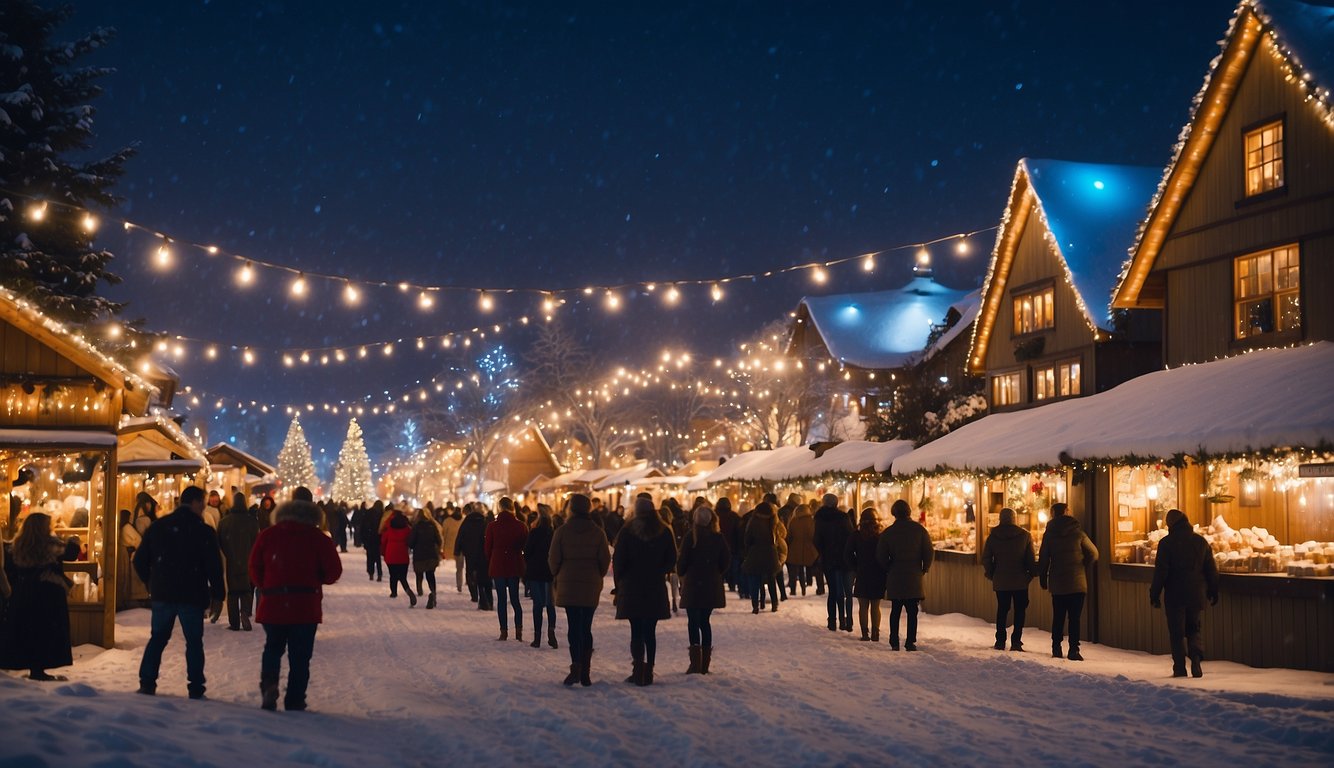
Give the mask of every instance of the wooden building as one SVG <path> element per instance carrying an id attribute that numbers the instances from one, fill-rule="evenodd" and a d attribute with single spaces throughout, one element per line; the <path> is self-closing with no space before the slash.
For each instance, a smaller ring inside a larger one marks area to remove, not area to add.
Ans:
<path id="1" fill-rule="evenodd" d="M 239 491 L 248 495 L 257 487 L 267 482 L 272 482 L 277 470 L 274 466 L 232 445 L 225 443 L 217 443 L 205 451 L 211 474 L 211 484 L 230 500 L 230 494 Z"/>
<path id="2" fill-rule="evenodd" d="M 987 378 L 986 390 L 991 411 L 1021 408 L 1104 390 L 1159 366 L 1158 314 L 1155 310 L 1111 311 L 1109 303 L 1126 251 L 1161 172 L 1153 168 L 1025 158 L 1018 163 L 983 288 L 982 302 L 969 353 L 969 373 Z"/>
<path id="3" fill-rule="evenodd" d="M 37 308 L 0 289 L 0 384 L 4 390 L 4 408 L 0 410 L 0 458 L 8 485 L 9 513 L 5 521 L 6 537 L 12 538 L 24 516 L 38 510 L 52 515 L 57 536 L 79 538 L 80 558 L 64 565 L 75 584 L 69 596 L 72 642 L 114 646 L 114 615 L 119 549 L 114 506 L 117 498 L 118 434 L 123 415 L 144 417 L 158 390 L 149 382 L 109 357 L 73 330 L 43 315 Z"/>

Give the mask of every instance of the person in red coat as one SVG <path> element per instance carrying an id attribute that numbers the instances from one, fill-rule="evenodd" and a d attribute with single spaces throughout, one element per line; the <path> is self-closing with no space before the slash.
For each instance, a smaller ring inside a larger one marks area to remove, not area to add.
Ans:
<path id="1" fill-rule="evenodd" d="M 337 550 L 331 539 L 318 528 L 322 512 L 311 502 L 294 500 L 283 503 L 275 512 L 273 525 L 260 533 L 250 554 L 248 566 L 251 580 L 260 593 L 256 620 L 263 625 L 266 637 L 261 664 L 262 709 L 276 710 L 281 660 L 284 652 L 288 655 L 289 671 L 283 707 L 288 711 L 304 710 L 316 630 L 322 619 L 322 586 L 335 583 L 341 575 L 342 567 Z"/>
<path id="2" fill-rule="evenodd" d="M 411 549 L 410 545 L 411 533 L 411 526 L 403 510 L 391 507 L 387 510 L 380 536 L 380 547 L 383 558 L 390 574 L 390 598 L 398 598 L 397 588 L 400 582 L 409 599 L 410 607 L 415 607 L 417 598 L 407 580 Z"/>
<path id="3" fill-rule="evenodd" d="M 512 602 L 513 606 L 516 640 L 522 641 L 522 609 L 519 597 L 519 583 L 524 574 L 524 560 L 523 551 L 528 532 L 526 525 L 514 515 L 513 501 L 506 496 L 499 501 L 500 514 L 486 527 L 484 537 L 484 549 L 488 564 L 488 574 L 492 579 L 499 598 L 497 604 L 500 628 L 499 642 L 508 640 L 507 602 Z"/>

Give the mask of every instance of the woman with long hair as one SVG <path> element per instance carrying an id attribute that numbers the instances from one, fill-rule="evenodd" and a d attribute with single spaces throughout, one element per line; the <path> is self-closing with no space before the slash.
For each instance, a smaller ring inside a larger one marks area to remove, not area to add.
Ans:
<path id="1" fill-rule="evenodd" d="M 387 513 L 385 525 L 380 535 L 384 561 L 390 573 L 390 598 L 398 598 L 397 588 L 401 584 L 409 599 L 410 607 L 415 607 L 417 598 L 407 580 L 407 574 L 410 561 L 410 551 L 409 540 L 411 533 L 411 526 L 402 511 L 390 505 L 386 508 Z"/>
<path id="2" fill-rule="evenodd" d="M 710 618 L 713 610 L 724 607 L 726 602 L 724 576 L 731 567 L 731 552 L 720 530 L 717 515 L 706 505 L 698 505 L 694 511 L 692 530 L 684 537 L 677 565 L 682 584 L 682 604 L 687 613 L 690 663 L 686 674 L 708 674 L 713 645 Z"/>
<path id="3" fill-rule="evenodd" d="M 781 566 L 778 542 L 781 540 L 780 525 L 772 505 L 762 501 L 751 511 L 742 538 L 744 546 L 743 571 L 749 578 L 752 613 L 758 614 L 762 608 L 764 589 L 768 588 L 772 613 L 778 611 L 777 575 Z"/>
<path id="4" fill-rule="evenodd" d="M 70 584 L 61 567 L 59 557 L 64 548 L 62 542 L 51 534 L 51 516 L 40 512 L 29 514 L 12 546 L 11 559 L 6 565 L 12 592 L 4 632 L 2 668 L 7 669 L 29 669 L 29 679 L 37 681 L 64 681 L 66 677 L 47 674 L 46 669 L 73 665 L 67 596 Z"/>
<path id="5" fill-rule="evenodd" d="M 416 578 L 416 590 L 419 595 L 423 593 L 423 578 L 430 589 L 425 609 L 435 609 L 437 602 L 437 594 L 436 570 L 441 560 L 442 537 L 439 525 L 429 511 L 418 509 L 416 513 L 416 520 L 412 527 L 410 538 L 413 570 Z"/>
<path id="6" fill-rule="evenodd" d="M 147 529 L 157 518 L 158 505 L 155 499 L 146 492 L 141 492 L 136 495 L 136 500 L 132 515 L 133 524 L 139 533 L 143 534 Z"/>
<path id="7" fill-rule="evenodd" d="M 656 655 L 656 622 L 671 617 L 666 578 L 675 568 L 677 554 L 673 530 L 664 523 L 650 498 L 640 497 L 635 500 L 633 517 L 621 531 L 613 557 L 613 571 L 616 584 L 616 618 L 630 621 L 631 634 L 632 672 L 627 681 L 639 686 L 652 685 Z"/>
<path id="8" fill-rule="evenodd" d="M 557 605 L 565 608 L 567 621 L 567 643 L 571 660 L 570 671 L 562 683 L 568 687 L 577 682 L 586 687 L 591 685 L 590 668 L 593 649 L 592 621 L 602 593 L 603 581 L 611 563 L 609 546 L 603 529 L 591 519 L 591 500 L 583 494 L 575 494 L 568 500 L 568 520 L 554 530 L 547 563 L 553 577 L 554 597 Z"/>
<path id="9" fill-rule="evenodd" d="M 525 576 L 532 601 L 534 637 L 530 647 L 537 648 L 541 646 L 544 613 L 547 619 L 547 643 L 553 649 L 558 647 L 555 631 L 556 618 L 555 605 L 552 594 L 552 575 L 548 562 L 553 533 L 550 507 L 539 503 L 533 525 L 524 544 Z"/>
<path id="10" fill-rule="evenodd" d="M 878 642 L 882 616 L 880 604 L 885 594 L 886 572 L 877 559 L 876 554 L 881 528 L 873 507 L 868 506 L 861 514 L 858 527 L 847 543 L 845 550 L 845 558 L 854 574 L 853 594 L 858 604 L 858 615 L 862 641 Z M 868 631 L 868 616 L 870 626 Z"/>

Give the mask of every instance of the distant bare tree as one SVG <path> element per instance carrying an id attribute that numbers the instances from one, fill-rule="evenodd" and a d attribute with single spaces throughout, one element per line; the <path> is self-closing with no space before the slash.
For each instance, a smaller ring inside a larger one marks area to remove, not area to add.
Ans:
<path id="1" fill-rule="evenodd" d="M 474 492 L 480 494 L 492 462 L 497 458 L 510 434 L 519 423 L 524 405 L 521 395 L 521 382 L 516 366 L 502 347 L 498 346 L 470 360 L 453 371 L 457 378 L 452 387 L 446 387 L 447 404 L 441 414 L 455 443 L 462 447 L 466 461 L 476 468 Z M 447 385 L 447 378 L 443 376 L 439 380 Z"/>
<path id="2" fill-rule="evenodd" d="M 805 444 L 818 420 L 829 417 L 829 389 L 825 378 L 816 374 L 804 361 L 784 356 L 783 348 L 787 335 L 785 321 L 778 320 L 768 324 L 741 346 L 741 360 L 727 371 L 732 385 L 728 395 L 728 412 L 736 426 L 738 436 L 758 449 Z"/>
<path id="3" fill-rule="evenodd" d="M 581 344 L 557 321 L 539 326 L 537 337 L 526 359 L 530 367 L 525 399 L 527 412 L 537 421 L 564 426 L 567 432 L 587 446 L 595 468 L 600 468 L 606 459 L 633 442 L 626 430 L 632 405 L 616 387 L 614 381 L 606 377 L 593 362 L 591 352 Z"/>

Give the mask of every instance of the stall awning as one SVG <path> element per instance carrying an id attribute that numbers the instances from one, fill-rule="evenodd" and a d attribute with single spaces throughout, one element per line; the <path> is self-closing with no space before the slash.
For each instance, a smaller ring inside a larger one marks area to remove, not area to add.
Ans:
<path id="1" fill-rule="evenodd" d="M 138 474 L 142 473 L 149 474 L 180 475 L 197 473 L 203 470 L 203 466 L 199 461 L 177 459 L 175 460 L 137 460 L 121 462 L 117 465 L 118 473 L 124 475 Z"/>
<path id="2" fill-rule="evenodd" d="M 603 490 L 630 484 L 639 484 L 643 480 L 663 476 L 661 470 L 645 465 L 618 470 L 613 472 L 602 479 L 591 484 L 594 490 Z"/>
<path id="3" fill-rule="evenodd" d="M 1180 455 L 1196 458 L 1242 454 L 1286 448 L 1334 449 L 1334 342 L 1324 341 L 1296 348 L 1259 350 L 1218 361 L 1145 374 L 1104 393 L 1017 412 L 988 415 L 893 461 L 892 473 L 905 476 L 921 472 L 960 470 L 985 472 L 1060 466 L 1070 461 L 1168 458 Z"/>
<path id="4" fill-rule="evenodd" d="M 857 440 L 837 444 L 818 454 L 809 446 L 789 446 L 771 450 L 755 451 L 738 455 L 722 465 L 707 477 L 708 484 L 734 480 L 779 482 L 816 479 L 831 476 L 849 476 L 870 473 L 883 473 L 889 470 L 895 458 L 911 452 L 913 445 L 908 441 L 873 442 Z"/>
<path id="5" fill-rule="evenodd" d="M 11 447 L 22 448 L 26 450 L 110 449 L 116 445 L 117 437 L 115 433 L 86 430 L 16 429 L 0 429 L 0 449 Z"/>

